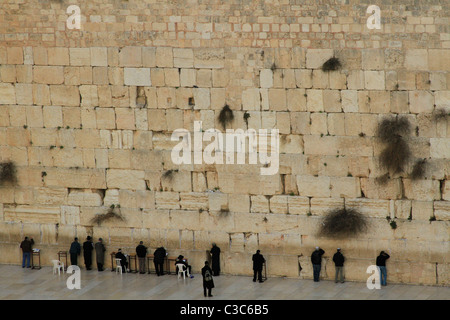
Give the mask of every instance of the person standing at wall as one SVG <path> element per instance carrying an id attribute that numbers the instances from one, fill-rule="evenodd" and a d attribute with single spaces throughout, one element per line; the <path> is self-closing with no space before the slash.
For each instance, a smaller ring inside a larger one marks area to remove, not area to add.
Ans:
<path id="1" fill-rule="evenodd" d="M 202 269 L 201 271 L 203 279 L 203 283 L 204 295 L 206 297 L 213 297 L 212 294 L 212 288 L 214 288 L 213 274 L 213 270 L 209 267 L 209 262 L 205 260 L 205 265 Z"/>
<path id="2" fill-rule="evenodd" d="M 163 267 L 165 258 L 166 256 L 166 251 L 164 247 L 160 247 L 156 249 L 154 253 L 154 263 L 155 269 L 157 276 L 160 276 L 164 275 Z"/>
<path id="3" fill-rule="evenodd" d="M 94 246 L 92 240 L 93 239 L 89 236 L 87 236 L 87 238 L 83 245 L 84 263 L 85 261 L 86 270 L 91 270 L 92 260 L 92 251 L 94 250 Z"/>
<path id="4" fill-rule="evenodd" d="M 221 251 L 219 247 L 214 243 L 213 243 L 210 251 L 212 263 L 212 271 L 214 276 L 219 276 L 220 274 L 220 253 Z"/>
<path id="5" fill-rule="evenodd" d="M 256 282 L 257 277 L 259 279 L 257 280 L 261 283 L 263 282 L 262 277 L 262 273 L 263 265 L 265 261 L 264 257 L 260 254 L 260 250 L 257 250 L 255 254 L 252 256 L 253 266 L 254 275 L 253 278 L 253 282 Z"/>
<path id="6" fill-rule="evenodd" d="M 99 272 L 102 271 L 104 271 L 103 267 L 104 263 L 104 254 L 106 250 L 101 237 L 98 241 L 95 245 L 96 256 L 97 268 Z"/>
<path id="7" fill-rule="evenodd" d="M 314 252 L 311 255 L 311 260 L 313 267 L 313 272 L 314 282 L 319 282 L 320 276 L 321 267 L 322 257 L 325 252 L 324 250 L 318 247 L 316 247 Z"/>
<path id="8" fill-rule="evenodd" d="M 380 277 L 380 283 L 382 286 L 386 286 L 387 284 L 387 277 L 386 260 L 390 258 L 390 257 L 386 252 L 382 251 L 381 251 L 379 256 L 377 257 L 376 262 L 377 267 L 379 271 Z"/>
<path id="9" fill-rule="evenodd" d="M 78 239 L 76 236 L 70 247 L 69 251 L 70 255 L 71 265 L 77 265 L 77 259 L 81 252 L 81 247 L 78 241 Z"/>
<path id="10" fill-rule="evenodd" d="M 335 271 L 336 269 L 335 276 L 335 283 L 338 283 L 338 278 L 341 283 L 344 283 L 344 278 L 343 269 L 345 258 L 341 252 L 341 248 L 337 248 L 337 252 L 334 254 L 333 259 L 333 260 L 335 264 Z"/>
<path id="11" fill-rule="evenodd" d="M 20 247 L 22 249 L 23 255 L 22 268 L 26 268 L 24 267 L 30 268 L 30 263 L 32 251 L 32 246 L 34 245 L 34 241 L 33 238 L 29 239 L 28 237 L 25 237 L 23 241 L 21 242 Z"/>
<path id="12" fill-rule="evenodd" d="M 136 248 L 136 254 L 138 258 L 139 264 L 139 272 L 140 274 L 144 274 L 145 272 L 145 268 L 147 253 L 147 246 L 146 248 L 143 244 L 143 241 L 140 241 L 139 245 Z"/>

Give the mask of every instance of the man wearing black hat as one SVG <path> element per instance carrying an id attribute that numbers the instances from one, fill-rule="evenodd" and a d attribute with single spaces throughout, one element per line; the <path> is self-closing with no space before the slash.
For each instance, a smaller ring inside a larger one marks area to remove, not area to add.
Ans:
<path id="1" fill-rule="evenodd" d="M 119 248 L 117 253 L 115 253 L 115 258 L 120 259 L 122 270 L 123 273 L 126 273 L 128 270 L 128 262 L 126 256 L 123 254 L 121 248 L 120 250 Z"/>
<path id="2" fill-rule="evenodd" d="M 258 276 L 258 280 L 261 284 L 263 282 L 262 277 L 262 273 L 263 265 L 265 261 L 264 257 L 260 254 L 260 250 L 256 250 L 258 251 L 252 256 L 253 265 L 253 269 L 254 273 L 253 282 L 256 282 L 256 279 Z"/>
<path id="3" fill-rule="evenodd" d="M 138 258 L 139 264 L 139 270 L 140 274 L 144 274 L 145 272 L 145 262 L 147 255 L 147 246 L 146 248 L 143 244 L 143 241 L 140 241 L 138 246 L 136 248 L 136 254 Z"/>
<path id="4" fill-rule="evenodd" d="M 92 252 L 94 248 L 93 241 L 92 243 L 92 238 L 89 236 L 87 236 L 87 239 L 83 244 L 84 261 L 85 261 L 86 270 L 91 270 L 92 260 Z"/>
<path id="5" fill-rule="evenodd" d="M 161 276 L 165 274 L 164 273 L 163 269 L 164 263 L 167 253 L 164 247 L 160 247 L 156 249 L 154 253 L 154 263 L 155 269 L 157 276 Z"/>
<path id="6" fill-rule="evenodd" d="M 345 258 L 341 252 L 341 248 L 337 248 L 337 252 L 334 254 L 333 259 L 335 266 L 336 271 L 335 274 L 335 283 L 337 283 L 339 278 L 339 282 L 344 283 L 343 267 L 344 265 Z"/>
<path id="7" fill-rule="evenodd" d="M 76 236 L 70 247 L 69 254 L 70 252 L 71 265 L 77 265 L 77 259 L 81 252 L 81 247 L 78 241 L 78 239 Z"/>
<path id="8" fill-rule="evenodd" d="M 191 274 L 191 266 L 189 265 L 188 264 L 184 258 L 184 256 L 183 255 L 179 255 L 176 261 L 175 260 L 175 265 L 179 264 L 183 264 L 184 266 L 183 265 L 184 270 L 187 270 L 187 273 L 188 277 L 193 278 L 195 277 L 192 275 Z M 176 273 L 178 273 L 178 267 L 176 267 Z"/>

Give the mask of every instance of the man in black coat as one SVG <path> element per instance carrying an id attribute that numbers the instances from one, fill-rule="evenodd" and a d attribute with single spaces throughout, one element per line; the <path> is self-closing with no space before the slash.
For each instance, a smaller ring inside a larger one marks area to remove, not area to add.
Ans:
<path id="1" fill-rule="evenodd" d="M 337 248 L 337 252 L 334 254 L 333 259 L 335 266 L 336 271 L 335 274 L 335 283 L 337 283 L 339 278 L 341 283 L 344 283 L 343 267 L 344 265 L 345 258 L 341 252 L 341 248 Z"/>
<path id="2" fill-rule="evenodd" d="M 143 244 L 143 241 L 140 241 L 139 245 L 136 248 L 136 254 L 138 258 L 139 262 L 139 270 L 140 274 L 144 274 L 145 272 L 145 262 L 147 254 L 147 246 L 146 248 Z"/>
<path id="3" fill-rule="evenodd" d="M 128 261 L 125 255 L 123 254 L 121 249 L 118 249 L 118 251 L 115 255 L 116 260 L 117 259 L 120 259 L 122 270 L 123 273 L 127 272 L 128 268 Z"/>
<path id="4" fill-rule="evenodd" d="M 78 240 L 77 236 L 72 243 L 70 247 L 69 254 L 70 252 L 71 265 L 77 265 L 77 259 L 81 252 L 81 247 L 78 241 Z"/>
<path id="5" fill-rule="evenodd" d="M 94 246 L 92 240 L 90 236 L 87 236 L 87 240 L 83 243 L 83 251 L 86 270 L 91 270 L 92 260 L 92 252 L 94 248 Z"/>
<path id="6" fill-rule="evenodd" d="M 194 277 L 191 273 L 191 269 L 192 269 L 191 265 L 189 265 L 183 255 L 179 255 L 176 261 L 175 260 L 176 272 L 178 275 L 178 269 L 177 265 L 180 264 L 184 265 L 183 266 L 183 270 L 187 270 L 187 276 L 191 278 L 195 278 Z"/>
<path id="7" fill-rule="evenodd" d="M 220 253 L 221 251 L 219 247 L 214 243 L 213 243 L 210 251 L 212 263 L 212 267 L 213 275 L 215 276 L 219 276 L 220 274 Z"/>
<path id="8" fill-rule="evenodd" d="M 325 252 L 325 251 L 318 247 L 317 246 L 315 250 L 311 255 L 311 260 L 313 267 L 313 272 L 314 282 L 319 282 L 321 268 L 322 256 Z"/>
<path id="9" fill-rule="evenodd" d="M 156 249 L 154 253 L 154 263 L 157 276 L 160 276 L 164 275 L 163 268 L 164 262 L 166 255 L 166 251 L 164 247 L 160 247 Z"/>
<path id="10" fill-rule="evenodd" d="M 256 250 L 258 251 L 252 256 L 253 265 L 253 269 L 254 273 L 253 282 L 256 282 L 256 279 L 258 276 L 258 280 L 261 284 L 263 282 L 262 277 L 262 273 L 263 265 L 265 261 L 264 257 L 260 254 L 260 250 Z"/>
<path id="11" fill-rule="evenodd" d="M 212 297 L 212 288 L 214 288 L 214 283 L 212 275 L 213 273 L 212 269 L 209 266 L 209 262 L 207 261 L 205 261 L 205 265 L 202 269 L 201 271 L 203 279 L 204 296 L 206 297 L 206 296 Z M 208 291 L 208 295 L 207 296 L 207 291 Z"/>

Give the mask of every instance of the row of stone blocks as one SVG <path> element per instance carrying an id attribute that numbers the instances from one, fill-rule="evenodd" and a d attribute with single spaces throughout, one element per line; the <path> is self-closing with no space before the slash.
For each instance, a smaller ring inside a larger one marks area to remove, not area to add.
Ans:
<path id="1" fill-rule="evenodd" d="M 72 66 L 96 66 L 101 67 L 112 66 L 144 68 L 224 68 L 227 61 L 235 58 L 235 48 L 188 48 L 154 47 L 127 46 L 122 48 L 116 47 L 87 47 L 83 48 L 51 47 L 4 47 L 0 49 L 0 64 L 29 65 Z M 345 68 L 352 69 L 377 70 L 405 68 L 407 70 L 424 71 L 449 71 L 448 49 L 379 49 L 341 50 L 336 55 L 343 63 Z M 287 69 L 292 68 L 319 69 L 324 62 L 335 55 L 335 49 L 319 49 L 295 47 L 296 48 L 266 48 L 262 49 L 246 48 L 238 48 L 244 54 L 258 54 L 263 65 L 269 68 L 274 64 L 279 68 Z"/>

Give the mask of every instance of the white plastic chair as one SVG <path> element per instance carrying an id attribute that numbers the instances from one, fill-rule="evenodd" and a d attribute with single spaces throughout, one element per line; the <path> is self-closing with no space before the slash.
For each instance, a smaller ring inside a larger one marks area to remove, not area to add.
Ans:
<path id="1" fill-rule="evenodd" d="M 184 270 L 185 265 L 183 264 L 176 264 L 176 268 L 178 268 L 178 279 L 180 278 L 180 274 L 183 274 L 183 279 L 185 279 L 187 270 Z"/>
<path id="2" fill-rule="evenodd" d="M 121 275 L 122 273 L 121 259 L 115 259 L 116 263 L 116 273 L 119 272 L 120 272 Z"/>
<path id="3" fill-rule="evenodd" d="M 53 266 L 53 274 L 56 274 L 56 270 L 58 271 L 58 275 L 60 275 L 60 271 L 62 270 L 64 275 L 64 272 L 65 274 L 64 265 L 61 261 L 57 260 L 52 260 Z"/>

